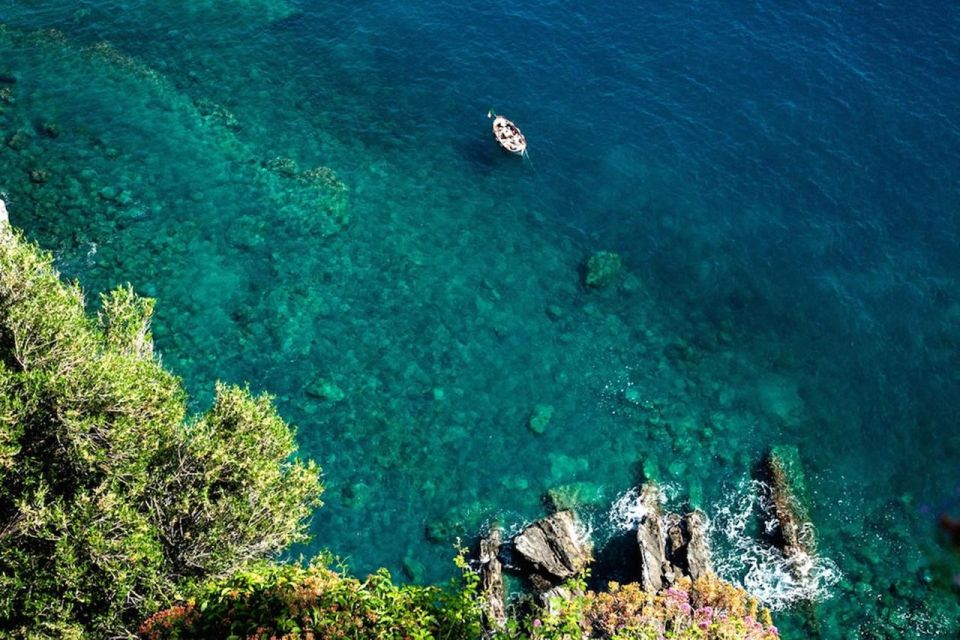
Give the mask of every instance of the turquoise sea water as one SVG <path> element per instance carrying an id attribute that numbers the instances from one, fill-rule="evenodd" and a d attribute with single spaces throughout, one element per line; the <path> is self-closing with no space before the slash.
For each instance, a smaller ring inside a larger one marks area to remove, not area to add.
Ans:
<path id="1" fill-rule="evenodd" d="M 59 267 L 93 293 L 126 281 L 159 300 L 154 337 L 165 364 L 183 377 L 199 411 L 219 378 L 275 394 L 282 414 L 298 426 L 302 452 L 323 465 L 328 489 L 305 553 L 331 547 L 359 574 L 383 564 L 404 580 L 433 581 L 450 575 L 454 538 L 470 540 L 496 519 L 512 530 L 545 513 L 542 495 L 553 488 L 576 495 L 597 540 L 611 542 L 597 576 L 625 573 L 622 495 L 647 475 L 665 483 L 674 505 L 698 504 L 714 517 L 712 539 L 720 570 L 778 607 L 786 637 L 954 637 L 959 627 L 955 556 L 938 541 L 935 518 L 944 511 L 960 515 L 960 246 L 960 9 L 932 2 L 838 6 L 818 0 L 786 6 L 739 2 L 575 4 L 324 2 L 317 0 L 0 2 L 0 190 L 15 224 L 57 255 Z M 795 444 L 802 460 L 820 550 L 813 582 L 797 586 L 762 538 L 752 476 L 766 449 Z M 590 291 L 582 285 L 583 260 L 599 249 L 622 253 L 627 274 L 610 288 Z M 486 114 L 491 106 L 519 123 L 530 141 L 530 163 L 495 148 Z M 539 404 L 554 408 L 543 434 L 526 424 Z"/>

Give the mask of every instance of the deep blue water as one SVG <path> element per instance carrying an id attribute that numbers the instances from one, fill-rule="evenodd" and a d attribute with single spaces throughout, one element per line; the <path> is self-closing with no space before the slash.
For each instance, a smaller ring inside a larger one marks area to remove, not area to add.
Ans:
<path id="1" fill-rule="evenodd" d="M 960 245 L 960 6 L 948 3 L 612 3 L 284 2 L 0 2 L 0 72 L 18 76 L 0 113 L 5 138 L 24 131 L 29 143 L 0 150 L 0 184 L 15 223 L 59 256 L 61 269 L 93 292 L 126 281 L 157 299 L 156 346 L 203 408 L 218 377 L 276 394 L 282 414 L 297 425 L 303 452 L 324 466 L 328 489 L 307 552 L 330 546 L 361 573 L 383 564 L 414 581 L 447 576 L 454 535 L 472 538 L 494 518 L 513 529 L 542 514 L 541 493 L 559 486 L 580 493 L 599 540 L 618 535 L 610 504 L 647 474 L 663 480 L 677 505 L 690 500 L 715 516 L 714 545 L 722 570 L 780 608 L 790 637 L 950 637 L 958 629 L 954 556 L 938 542 L 935 521 L 940 512 L 960 513 Z M 796 444 L 804 464 L 822 563 L 817 584 L 798 589 L 735 516 L 750 513 L 750 472 L 769 446 Z M 349 224 L 327 223 L 317 195 L 264 165 L 277 156 L 332 169 L 348 190 Z M 603 292 L 584 289 L 579 271 L 586 257 L 602 248 L 623 254 L 627 277 Z M 515 120 L 530 142 L 530 162 L 503 155 L 492 142 L 486 112 L 491 107 Z M 527 430 L 526 419 L 538 403 L 556 408 L 543 436 Z M 58 124 L 56 139 L 39 134 L 40 121 Z M 39 166 L 52 174 L 42 185 L 28 177 Z M 118 55 L 90 52 L 102 40 Z M 317 392 L 325 382 L 344 395 Z"/>

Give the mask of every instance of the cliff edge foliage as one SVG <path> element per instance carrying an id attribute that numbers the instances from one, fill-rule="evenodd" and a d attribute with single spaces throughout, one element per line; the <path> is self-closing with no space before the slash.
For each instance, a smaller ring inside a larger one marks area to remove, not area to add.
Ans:
<path id="1" fill-rule="evenodd" d="M 319 501 L 321 487 L 317 465 L 297 460 L 294 432 L 278 417 L 268 397 L 254 397 L 245 389 L 219 385 L 213 407 L 201 416 L 187 417 L 185 395 L 179 380 L 162 368 L 153 354 L 150 327 L 154 301 L 138 297 L 128 286 L 104 295 L 97 316 L 87 316 L 80 286 L 61 282 L 51 258 L 4 225 L 0 229 L 0 633 L 12 637 L 120 637 L 132 635 L 147 615 L 176 601 L 197 582 L 230 575 L 253 562 L 269 557 L 304 537 L 304 522 Z"/>

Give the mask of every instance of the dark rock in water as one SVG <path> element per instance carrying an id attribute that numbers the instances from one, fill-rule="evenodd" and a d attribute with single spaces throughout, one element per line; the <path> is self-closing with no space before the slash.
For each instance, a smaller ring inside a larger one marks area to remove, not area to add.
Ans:
<path id="1" fill-rule="evenodd" d="M 538 572 L 551 580 L 564 580 L 580 573 L 591 560 L 591 549 L 572 511 L 560 511 L 538 521 L 528 527 L 514 539 L 514 547 L 517 553 Z"/>
<path id="2" fill-rule="evenodd" d="M 299 172 L 299 167 L 294 159 L 283 157 L 276 157 L 272 159 L 261 162 L 263 167 L 283 177 L 292 178 L 296 177 Z"/>
<path id="3" fill-rule="evenodd" d="M 602 251 L 593 255 L 587 260 L 584 271 L 584 282 L 588 287 L 601 288 L 608 286 L 621 277 L 623 270 L 623 261 L 621 255 L 612 252 Z"/>
<path id="4" fill-rule="evenodd" d="M 39 185 L 44 184 L 51 178 L 49 172 L 43 169 L 36 168 L 29 171 L 29 178 L 31 183 Z"/>
<path id="5" fill-rule="evenodd" d="M 21 129 L 11 134 L 7 139 L 6 144 L 11 150 L 18 151 L 22 149 L 27 145 L 29 137 L 27 133 Z"/>
<path id="6" fill-rule="evenodd" d="M 660 504 L 660 493 L 656 485 L 652 483 L 645 483 L 642 488 L 638 499 L 644 513 L 640 521 L 637 534 L 637 540 L 640 550 L 641 572 L 640 585 L 647 592 L 658 592 L 665 586 L 663 578 L 665 559 L 665 547 L 666 539 L 663 527 L 663 520 Z"/>
<path id="7" fill-rule="evenodd" d="M 443 544 L 448 543 L 461 535 L 465 534 L 465 529 L 456 526 L 456 524 L 444 520 L 444 521 L 429 522 L 424 529 L 424 535 L 427 540 L 436 544 Z"/>
<path id="8" fill-rule="evenodd" d="M 407 579 L 414 583 L 420 584 L 424 582 L 425 566 L 409 553 L 404 558 L 401 565 L 403 573 Z"/>
<path id="9" fill-rule="evenodd" d="M 791 569 L 796 577 L 803 578 L 809 570 L 810 556 L 815 547 L 815 539 L 802 498 L 805 489 L 802 468 L 800 464 L 798 452 L 795 447 L 779 446 L 773 448 L 767 458 L 764 471 L 770 487 L 773 513 L 778 523 L 778 535 L 775 541 L 790 562 Z"/>
<path id="10" fill-rule="evenodd" d="M 40 121 L 35 124 L 35 129 L 42 136 L 53 139 L 59 137 L 60 133 L 60 129 L 58 125 L 51 121 Z"/>
<path id="11" fill-rule="evenodd" d="M 17 80 L 16 76 L 10 73 L 0 72 L 0 84 L 16 84 Z"/>
<path id="12" fill-rule="evenodd" d="M 208 122 L 221 125 L 236 132 L 242 128 L 240 123 L 233 113 L 228 109 L 222 105 L 206 99 L 201 99 L 194 103 L 199 114 Z"/>
<path id="13" fill-rule="evenodd" d="M 481 540 L 479 552 L 479 565 L 480 585 L 484 601 L 486 605 L 485 614 L 488 628 L 504 628 L 507 618 L 504 595 L 504 586 L 502 574 L 502 567 L 499 557 L 501 542 L 501 530 L 496 526 L 490 530 L 489 536 Z"/>

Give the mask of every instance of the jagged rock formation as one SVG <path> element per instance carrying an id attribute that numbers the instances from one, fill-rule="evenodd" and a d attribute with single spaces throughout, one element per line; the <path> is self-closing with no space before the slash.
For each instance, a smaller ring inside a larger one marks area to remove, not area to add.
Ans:
<path id="1" fill-rule="evenodd" d="M 791 570 L 797 578 L 802 579 L 808 574 L 811 564 L 811 555 L 815 548 L 815 541 L 806 510 L 801 499 L 804 483 L 798 453 L 795 447 L 778 446 L 772 449 L 765 462 L 765 472 L 770 486 L 772 509 L 778 524 L 778 536 L 776 542 L 790 562 Z"/>
<path id="2" fill-rule="evenodd" d="M 659 592 L 664 586 L 663 577 L 665 562 L 665 538 L 659 491 L 654 483 L 646 483 L 641 490 L 639 500 L 644 513 L 638 528 L 637 537 L 641 558 L 641 587 L 647 592 Z"/>
<path id="3" fill-rule="evenodd" d="M 710 554 L 706 535 L 707 519 L 704 513 L 696 510 L 685 515 L 670 513 L 664 516 L 661 509 L 659 488 L 651 482 L 642 487 L 638 500 L 644 514 L 639 524 L 637 538 L 641 559 L 641 587 L 648 592 L 657 592 L 672 585 L 679 576 L 688 576 L 694 579 L 711 572 Z"/>
<path id="4" fill-rule="evenodd" d="M 582 571 L 591 559 L 591 549 L 572 511 L 560 511 L 538 521 L 528 527 L 514 539 L 514 549 L 541 577 L 549 583 L 560 581 L 573 577 Z"/>
<path id="5" fill-rule="evenodd" d="M 686 515 L 687 532 L 688 536 L 686 553 L 687 567 L 687 572 L 690 577 L 695 580 L 702 576 L 712 572 L 712 567 L 710 559 L 710 552 L 707 534 L 708 519 L 705 514 L 698 509 Z"/>
<path id="6" fill-rule="evenodd" d="M 507 617 L 504 595 L 504 588 L 501 563 L 499 559 L 499 555 L 501 544 L 501 530 L 495 525 L 491 530 L 488 537 L 481 540 L 479 551 L 479 565 L 480 585 L 486 607 L 485 615 L 488 627 L 498 629 L 505 625 Z"/>

